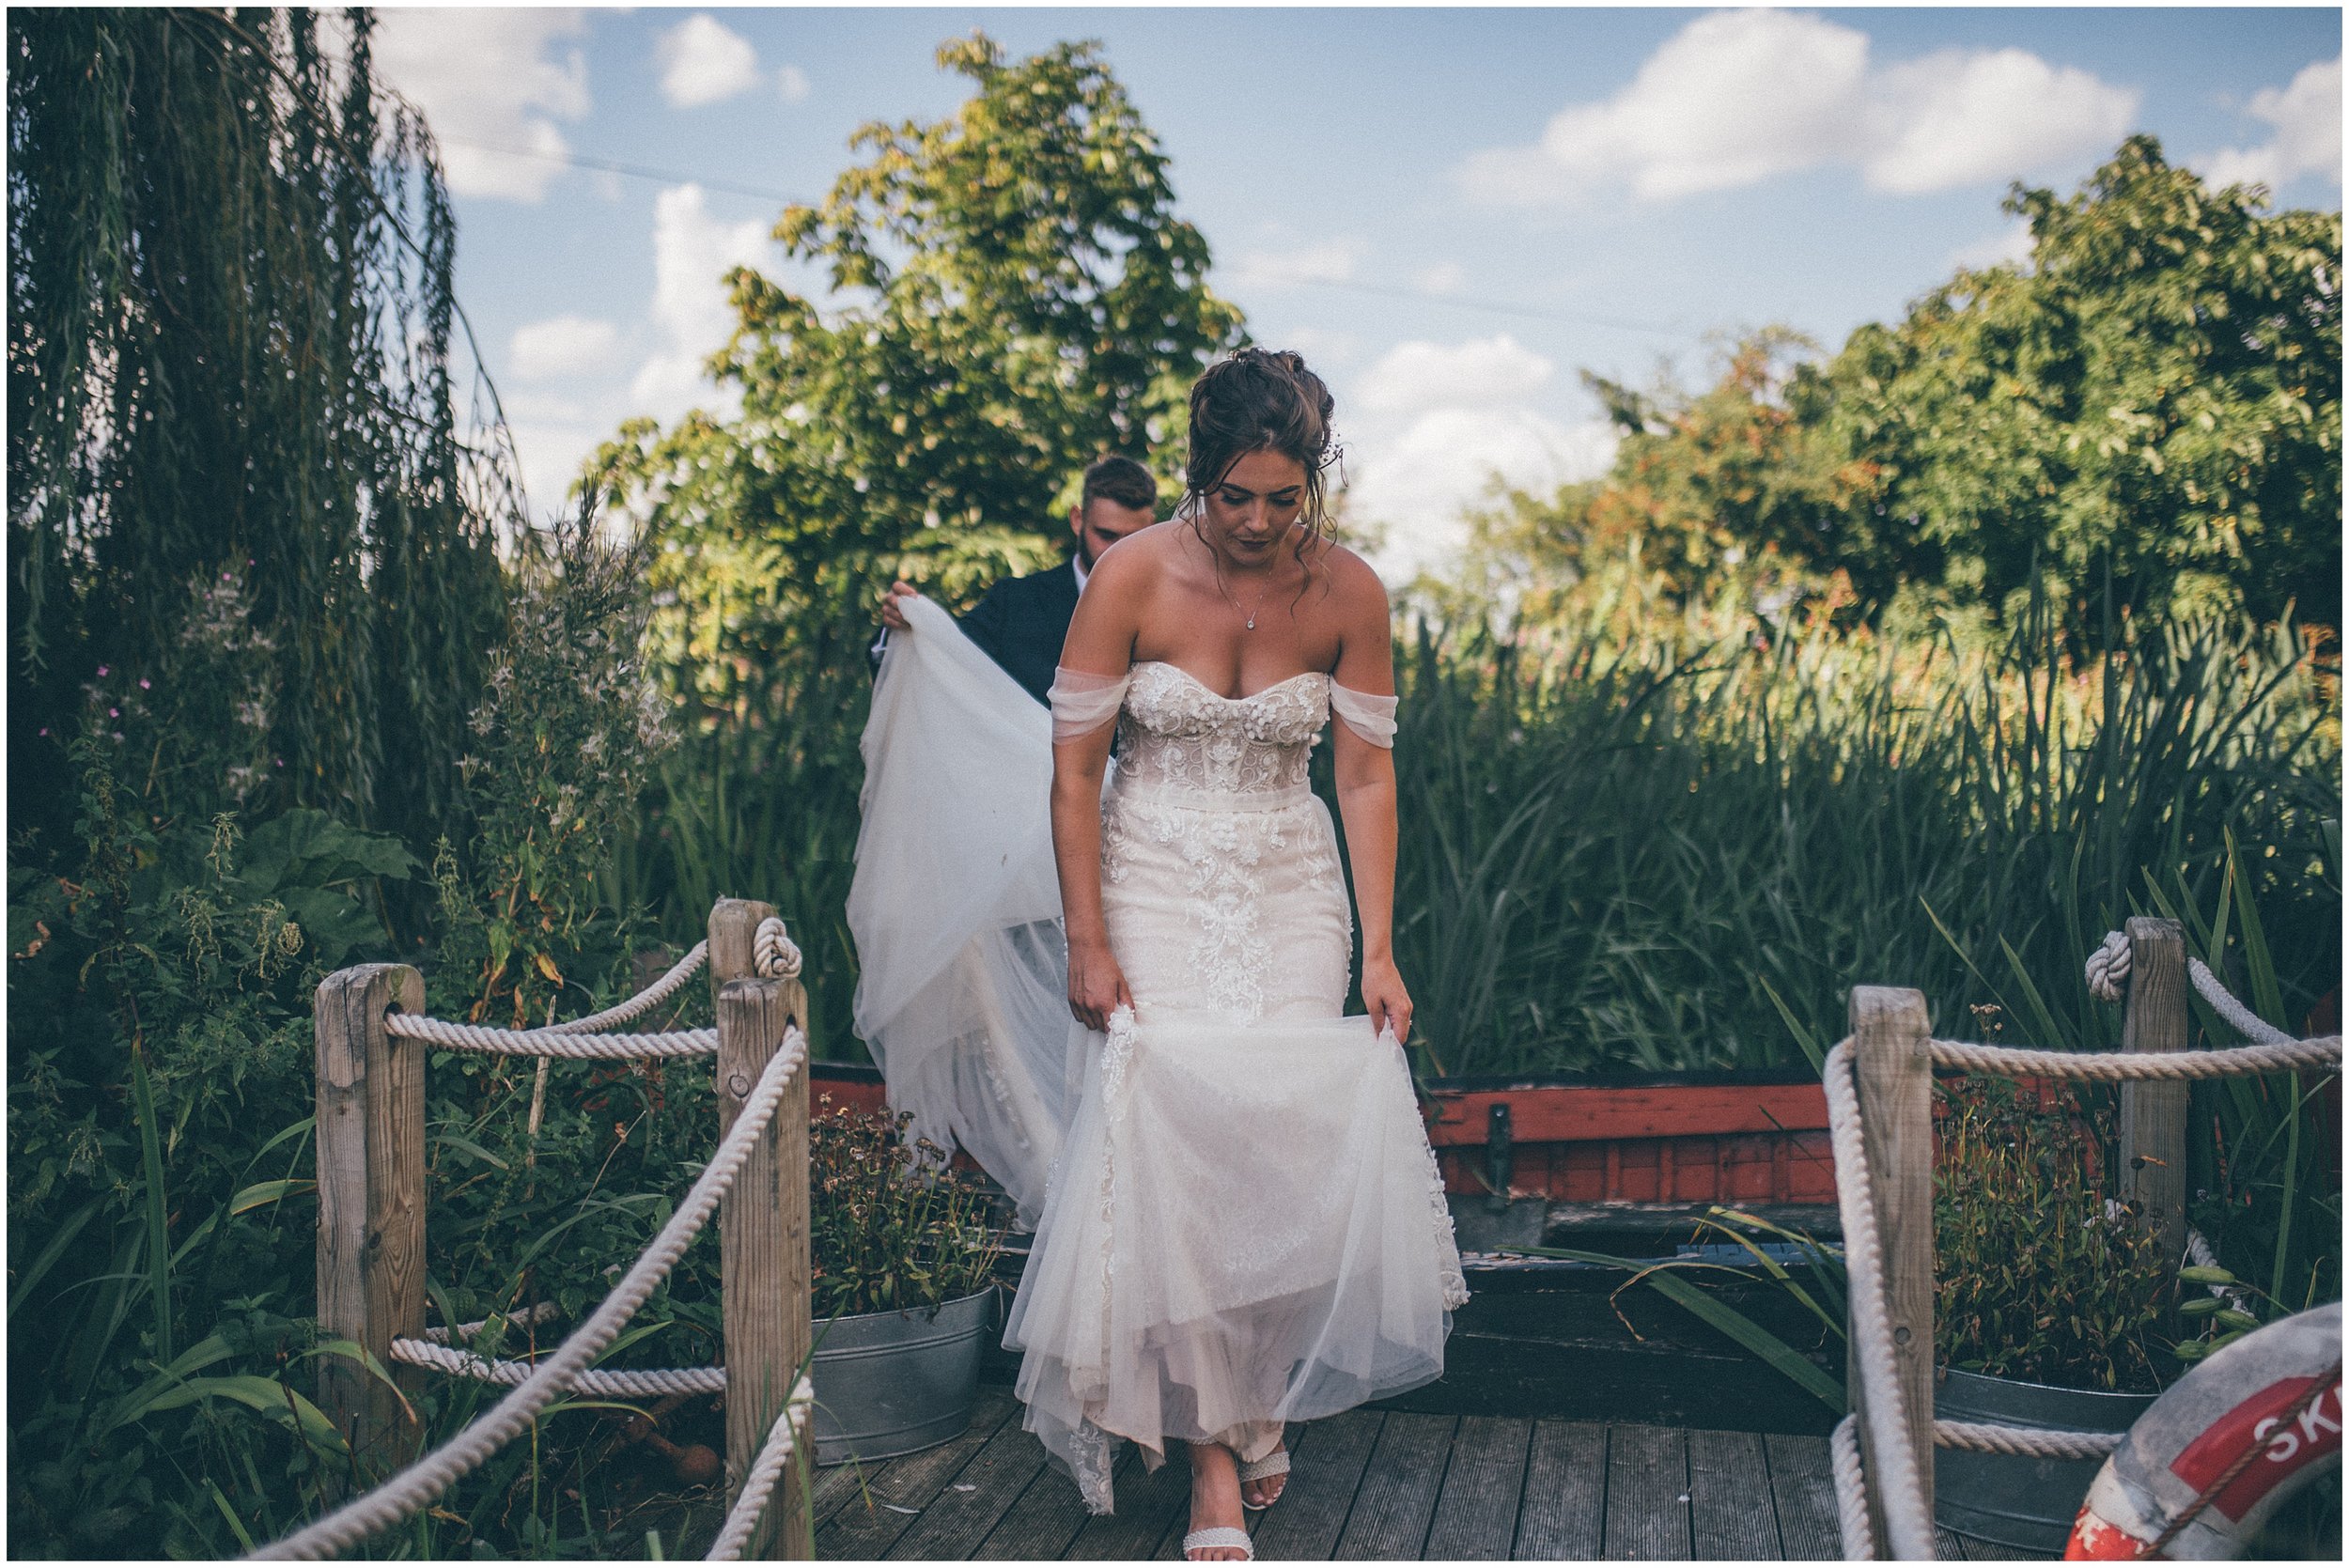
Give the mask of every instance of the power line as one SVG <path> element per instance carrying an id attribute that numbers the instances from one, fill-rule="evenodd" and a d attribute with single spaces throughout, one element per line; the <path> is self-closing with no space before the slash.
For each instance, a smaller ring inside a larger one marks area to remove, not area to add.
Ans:
<path id="1" fill-rule="evenodd" d="M 1563 312 L 1510 303 L 1329 278 L 1302 278 L 1289 281 L 1303 287 L 1340 289 L 1364 294 L 1577 326 L 1595 326 L 1685 340 L 1689 334 L 1683 329 L 1595 314 Z M 670 184 L 693 183 L 708 189 L 787 204 L 798 203 L 803 198 L 767 189 L 677 171 L 574 153 L 521 148 L 443 132 L 439 141 L 509 156 L 522 157 Z"/>

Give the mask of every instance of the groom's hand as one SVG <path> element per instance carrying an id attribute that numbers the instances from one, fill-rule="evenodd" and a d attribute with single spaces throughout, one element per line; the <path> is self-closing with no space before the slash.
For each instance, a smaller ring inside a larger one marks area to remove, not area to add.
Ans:
<path id="1" fill-rule="evenodd" d="M 1105 942 L 1097 945 L 1079 943 L 1069 946 L 1068 999 L 1072 1016 L 1091 1031 L 1106 1032 L 1108 1016 L 1119 1006 L 1133 1007 L 1133 998 L 1120 969 Z"/>
<path id="2" fill-rule="evenodd" d="M 880 600 L 878 614 L 881 624 L 894 631 L 903 632 L 910 631 L 910 628 L 903 610 L 902 599 L 915 596 L 918 590 L 911 584 L 901 580 L 893 582 Z"/>

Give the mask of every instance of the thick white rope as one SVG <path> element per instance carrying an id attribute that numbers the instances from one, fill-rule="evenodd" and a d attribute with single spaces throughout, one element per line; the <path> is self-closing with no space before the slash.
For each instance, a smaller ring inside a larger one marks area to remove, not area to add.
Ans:
<path id="1" fill-rule="evenodd" d="M 1856 1085 L 1852 1041 L 1841 1041 L 1827 1057 L 1823 1077 L 1830 1128 L 1838 1200 L 1844 1237 L 1849 1329 L 1858 1357 L 1871 1445 L 1887 1473 L 1877 1477 L 1890 1554 L 1899 1560 L 1921 1560 L 1934 1557 L 1934 1536 L 1924 1505 L 1923 1483 L 1911 1444 L 1885 1292 L 1883 1262 Z"/>
<path id="2" fill-rule="evenodd" d="M 2187 966 L 2189 977 L 2196 988 L 2228 1024 L 2247 1039 L 2261 1045 L 2279 1045 L 2294 1042 L 2295 1036 L 2261 1018 L 2225 988 L 2212 970 L 2200 958 L 2189 958 Z"/>
<path id="3" fill-rule="evenodd" d="M 708 958 L 707 939 L 696 943 L 674 967 L 637 995 L 612 1007 L 582 1018 L 550 1026 L 552 1032 L 591 1033 L 625 1024 L 660 1005 L 692 978 Z"/>
<path id="4" fill-rule="evenodd" d="M 788 936 L 783 921 L 770 915 L 763 919 L 755 929 L 754 940 L 754 961 L 756 973 L 761 977 L 791 979 L 800 976 L 802 967 L 801 952 Z"/>
<path id="5" fill-rule="evenodd" d="M 581 1373 L 572 1385 L 573 1392 L 606 1397 L 627 1398 L 723 1393 L 727 1382 L 723 1365 L 675 1369 L 591 1370 Z M 521 1385 L 540 1364 L 523 1360 L 485 1358 L 477 1354 L 412 1338 L 397 1338 L 391 1342 L 390 1359 L 511 1388 Z"/>
<path id="6" fill-rule="evenodd" d="M 1855 1415 L 1847 1414 L 1834 1426 L 1830 1437 L 1831 1470 L 1838 1509 L 1838 1530 L 1843 1558 L 1849 1562 L 1874 1560 L 1875 1555 Z"/>
<path id="7" fill-rule="evenodd" d="M 2131 968 L 2131 946 L 2125 931 L 2108 931 L 2102 943 L 2087 958 L 2084 969 L 2087 988 L 2095 999 L 2109 1004 L 2118 1004 L 2123 1001 Z"/>
<path id="8" fill-rule="evenodd" d="M 477 1053 L 583 1060 L 607 1059 L 672 1058 L 713 1054 L 717 1048 L 717 1032 L 710 1028 L 659 1033 L 580 1033 L 568 1024 L 523 1031 L 490 1028 L 396 1012 L 386 1017 L 386 1030 L 394 1038 L 415 1039 L 439 1048 Z"/>
<path id="9" fill-rule="evenodd" d="M 1928 1042 L 1934 1064 L 2012 1077 L 2033 1076 L 2111 1081 L 2155 1079 L 2198 1079 L 2340 1065 L 2342 1051 L 2341 1036 L 2331 1036 L 2204 1051 L 2088 1053 L 1997 1047 L 1934 1039 Z"/>
<path id="10" fill-rule="evenodd" d="M 560 1308 L 553 1301 L 542 1301 L 518 1312 L 502 1315 L 507 1324 L 525 1327 L 560 1315 Z M 469 1341 L 481 1333 L 493 1319 L 485 1319 L 459 1325 L 454 1328 L 454 1338 Z M 448 1344 L 452 1338 L 452 1330 L 444 1325 L 424 1327 L 420 1337 L 436 1344 Z M 394 1340 L 395 1351 L 400 1342 Z"/>
<path id="11" fill-rule="evenodd" d="M 2021 1428 L 2001 1424 L 1966 1422 L 1937 1419 L 1934 1424 L 1934 1442 L 1942 1448 L 2051 1459 L 2103 1459 L 2117 1448 L 2126 1434 Z"/>
<path id="12" fill-rule="evenodd" d="M 431 1504 L 453 1484 L 525 1429 L 602 1354 L 660 1281 L 666 1277 L 718 1204 L 773 1116 L 786 1087 L 805 1063 L 808 1048 L 804 1033 L 793 1026 L 762 1074 L 736 1122 L 667 1223 L 593 1314 L 518 1387 L 447 1443 L 414 1462 L 378 1487 L 294 1533 L 254 1553 L 255 1558 L 314 1560 L 335 1555 Z"/>
<path id="13" fill-rule="evenodd" d="M 809 1379 L 800 1377 L 744 1479 L 742 1489 L 705 1560 L 739 1560 L 773 1489 L 793 1456 L 803 1432 L 815 1399 Z"/>
<path id="14" fill-rule="evenodd" d="M 2201 959 L 2190 956 L 2187 960 L 2188 978 L 2204 1000 L 2237 1033 L 2257 1045 L 2281 1045 L 2294 1042 L 2295 1036 L 2261 1018 L 2232 995 Z M 2116 1004 L 2123 1001 L 2131 967 L 2131 944 L 2124 931 L 2110 931 L 2086 962 L 2085 976 L 2090 992 L 2099 1001 Z"/>

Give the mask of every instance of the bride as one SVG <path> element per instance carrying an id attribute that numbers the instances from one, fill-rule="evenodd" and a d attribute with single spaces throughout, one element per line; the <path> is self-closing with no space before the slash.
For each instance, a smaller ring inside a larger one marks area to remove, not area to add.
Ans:
<path id="1" fill-rule="evenodd" d="M 1126 538 L 1101 556 L 1074 613 L 1052 693 L 1051 831 L 1066 938 L 1068 1004 L 1090 1044 L 1004 1342 L 1025 1355 L 1017 1388 L 1034 1430 L 1097 1513 L 1108 1513 L 1116 1440 L 1135 1440 L 1154 1468 L 1175 1438 L 1190 1446 L 1193 1561 L 1251 1558 L 1242 1511 L 1269 1505 L 1287 1472 L 1283 1423 L 1324 1416 L 1439 1377 L 1451 1311 L 1467 1297 L 1441 1190 L 1402 1054 L 1412 1007 L 1390 944 L 1396 832 L 1392 646 L 1385 590 L 1365 562 L 1328 537 L 1322 477 L 1333 452 L 1330 395 L 1298 355 L 1246 349 L 1205 372 L 1191 393 L 1186 502 L 1174 520 Z M 1363 936 L 1361 992 L 1369 1016 L 1345 1016 L 1353 934 L 1332 822 L 1308 784 L 1308 756 L 1334 709 L 1335 774 Z"/>

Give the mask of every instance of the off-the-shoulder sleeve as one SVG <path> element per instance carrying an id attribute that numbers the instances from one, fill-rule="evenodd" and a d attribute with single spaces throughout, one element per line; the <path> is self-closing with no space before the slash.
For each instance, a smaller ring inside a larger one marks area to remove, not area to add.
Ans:
<path id="1" fill-rule="evenodd" d="M 1375 746 L 1392 749 L 1397 727 L 1395 716 L 1399 704 L 1399 697 L 1362 692 L 1332 682 L 1330 691 L 1331 708 L 1360 738 Z"/>
<path id="2" fill-rule="evenodd" d="M 1053 739 L 1056 744 L 1077 739 L 1095 731 L 1115 719 L 1131 675 L 1109 676 L 1057 667 L 1050 695 L 1053 722 Z"/>

